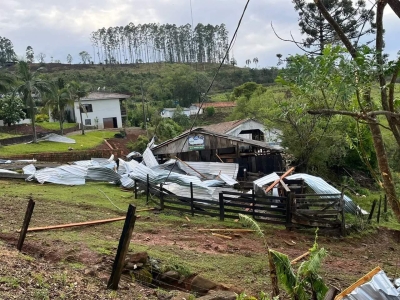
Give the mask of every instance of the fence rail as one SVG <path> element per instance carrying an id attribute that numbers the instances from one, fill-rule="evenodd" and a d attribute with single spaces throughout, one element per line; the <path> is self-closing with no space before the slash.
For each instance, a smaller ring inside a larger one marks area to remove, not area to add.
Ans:
<path id="1" fill-rule="evenodd" d="M 193 187 L 190 183 L 190 197 L 177 196 L 164 188 L 163 184 L 157 185 L 152 185 L 148 182 L 141 182 L 137 181 L 146 192 L 147 202 L 152 196 L 157 196 L 159 202 L 156 202 L 162 210 L 169 209 L 191 214 L 193 216 L 196 214 L 218 217 L 222 222 L 226 219 L 237 219 L 239 214 L 249 215 L 254 218 L 257 222 L 261 222 L 284 225 L 288 228 L 297 227 L 320 227 L 339 228 L 344 235 L 344 211 L 343 194 L 300 194 L 288 193 L 286 197 L 278 196 L 258 196 L 253 193 L 243 193 L 227 191 L 223 191 L 219 193 L 218 200 L 193 198 Z M 135 181 L 135 195 L 137 198 L 137 184 Z"/>

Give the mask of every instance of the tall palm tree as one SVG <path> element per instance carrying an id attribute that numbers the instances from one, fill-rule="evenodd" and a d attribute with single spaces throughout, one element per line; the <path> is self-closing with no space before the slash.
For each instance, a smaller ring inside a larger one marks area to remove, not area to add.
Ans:
<path id="1" fill-rule="evenodd" d="M 88 91 L 86 86 L 78 82 L 74 81 L 71 81 L 67 86 L 68 91 L 69 89 L 70 96 L 73 101 L 78 101 L 78 105 L 80 110 L 80 119 L 82 134 L 83 135 L 85 134 L 85 130 L 83 122 L 82 113 L 87 111 L 85 109 L 81 102 L 81 98 L 87 96 L 89 92 Z"/>
<path id="2" fill-rule="evenodd" d="M 60 127 L 61 135 L 63 135 L 63 124 L 65 121 L 65 110 L 68 105 L 71 104 L 73 105 L 73 100 L 70 92 L 68 88 L 66 87 L 62 78 L 58 78 L 57 81 L 51 83 L 51 89 L 50 93 L 47 93 L 45 97 L 45 106 L 56 113 L 57 118 L 59 122 Z"/>
<path id="3" fill-rule="evenodd" d="M 256 58 L 253 58 L 253 63 L 257 64 L 256 65 L 256 69 L 257 67 L 258 61 L 259 63 L 258 57 L 254 57 Z"/>
<path id="4" fill-rule="evenodd" d="M 14 91 L 15 93 L 19 93 L 28 109 L 30 114 L 32 127 L 33 137 L 33 142 L 37 144 L 37 138 L 35 122 L 36 110 L 34 98 L 35 97 L 41 98 L 42 94 L 50 92 L 50 87 L 48 82 L 39 78 L 39 73 L 42 68 L 40 68 L 33 72 L 31 71 L 27 62 L 19 61 L 17 65 L 17 79 L 18 83 Z"/>

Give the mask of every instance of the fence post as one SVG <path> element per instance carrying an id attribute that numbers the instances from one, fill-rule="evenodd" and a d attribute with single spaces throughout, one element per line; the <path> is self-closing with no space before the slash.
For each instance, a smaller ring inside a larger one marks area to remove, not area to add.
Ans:
<path id="1" fill-rule="evenodd" d="M 292 193 L 290 192 L 288 192 L 286 202 L 287 200 L 286 207 L 286 225 L 285 223 L 286 229 L 290 229 L 291 227 L 291 223 L 292 215 L 291 211 L 292 203 Z"/>
<path id="2" fill-rule="evenodd" d="M 387 197 L 385 193 L 384 198 L 384 212 L 387 213 Z"/>
<path id="3" fill-rule="evenodd" d="M 164 184 L 160 183 L 160 209 L 163 210 L 164 210 L 164 200 L 163 189 L 163 185 Z"/>
<path id="4" fill-rule="evenodd" d="M 148 205 L 149 199 L 149 174 L 147 174 L 146 190 L 146 205 Z"/>
<path id="5" fill-rule="evenodd" d="M 376 198 L 373 202 L 370 213 L 368 219 L 367 223 L 368 222 L 369 224 L 371 220 L 374 212 L 375 207 L 377 203 L 377 202 Z"/>
<path id="6" fill-rule="evenodd" d="M 24 219 L 20 234 L 17 246 L 17 250 L 21 251 L 26 235 L 31 218 L 35 204 L 35 203 L 32 198 L 30 196 Z"/>
<path id="7" fill-rule="evenodd" d="M 193 191 L 193 185 L 191 181 L 190 184 L 190 201 L 191 211 L 191 215 L 194 216 L 194 206 Z"/>
<path id="8" fill-rule="evenodd" d="M 378 207 L 377 220 L 378 225 L 380 221 L 381 208 L 382 196 L 380 196 Z"/>
<path id="9" fill-rule="evenodd" d="M 342 236 L 346 236 L 345 221 L 344 201 L 344 193 L 345 187 L 342 187 L 340 199 L 340 204 L 341 222 L 341 234 Z"/>
<path id="10" fill-rule="evenodd" d="M 254 187 L 252 190 L 252 214 L 254 220 L 255 218 L 255 198 Z"/>
<path id="11" fill-rule="evenodd" d="M 137 181 L 135 178 L 134 183 L 134 196 L 136 200 L 137 198 Z"/>
<path id="12" fill-rule="evenodd" d="M 219 194 L 219 203 L 220 217 L 220 221 L 224 221 L 224 203 L 223 194 L 221 191 Z"/>
<path id="13" fill-rule="evenodd" d="M 115 259 L 113 265 L 112 270 L 107 286 L 110 289 L 117 290 L 118 286 L 121 276 L 123 267 L 125 262 L 125 258 L 129 248 L 130 240 L 131 240 L 136 218 L 135 214 L 136 210 L 136 207 L 130 204 L 127 213 L 123 229 L 121 235 Z"/>

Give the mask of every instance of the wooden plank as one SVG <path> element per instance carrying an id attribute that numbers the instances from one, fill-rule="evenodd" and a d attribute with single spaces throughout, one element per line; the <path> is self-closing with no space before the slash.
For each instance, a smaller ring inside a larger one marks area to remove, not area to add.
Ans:
<path id="1" fill-rule="evenodd" d="M 167 209 L 174 210 L 178 211 L 191 213 L 190 207 L 189 209 L 185 209 L 183 208 L 177 207 L 166 205 L 164 205 L 164 208 Z"/>
<path id="2" fill-rule="evenodd" d="M 336 215 L 340 213 L 340 211 L 338 210 L 327 210 L 323 211 L 319 210 L 301 209 L 297 209 L 296 212 L 309 215 Z"/>
<path id="3" fill-rule="evenodd" d="M 310 251 L 307 251 L 307 252 L 297 257 L 291 261 L 291 265 L 293 265 L 297 263 L 298 261 L 307 256 L 310 254 Z"/>
<path id="4" fill-rule="evenodd" d="M 349 294 L 353 291 L 358 287 L 363 284 L 370 281 L 377 273 L 381 271 L 381 268 L 378 266 L 350 286 L 344 290 L 338 295 L 335 298 L 335 300 L 340 300 L 344 298 L 345 296 Z"/>
<path id="5" fill-rule="evenodd" d="M 328 291 L 325 295 L 324 300 L 334 300 L 334 299 L 336 296 L 340 291 L 335 287 L 334 286 L 330 286 L 329 290 Z"/>
<path id="6" fill-rule="evenodd" d="M 213 236 L 222 237 L 220 238 L 230 239 L 231 241 L 232 237 L 224 235 L 223 235 L 216 233 L 212 233 Z"/>
<path id="7" fill-rule="evenodd" d="M 179 201 L 171 199 L 169 199 L 165 197 L 163 200 L 164 200 L 164 203 L 168 203 L 173 204 L 185 206 L 190 206 L 190 203 Z"/>
<path id="8" fill-rule="evenodd" d="M 336 197 L 340 198 L 341 194 L 336 193 L 334 194 L 296 194 L 296 197 L 317 197 L 319 196 L 328 197 L 326 196 L 331 197 Z"/>
<path id="9" fill-rule="evenodd" d="M 215 228 L 211 229 L 203 228 L 199 228 L 201 229 L 197 229 L 197 231 L 203 231 L 220 232 L 226 232 L 224 231 L 233 232 L 242 232 L 240 233 L 249 232 L 255 232 L 256 230 L 249 229 L 245 229 L 227 228 Z"/>
<path id="10" fill-rule="evenodd" d="M 273 189 L 276 184 L 277 184 L 286 177 L 292 172 L 293 172 L 295 168 L 293 167 L 292 167 L 281 176 L 280 177 L 280 178 L 276 180 L 269 186 L 268 187 L 265 191 L 267 193 Z"/>
<path id="11" fill-rule="evenodd" d="M 114 290 L 118 290 L 118 286 L 121 276 L 123 267 L 125 262 L 125 258 L 128 251 L 130 242 L 132 238 L 132 233 L 134 228 L 136 217 L 135 215 L 136 207 L 132 205 L 129 205 L 123 229 L 121 235 L 115 259 L 114 260 L 112 271 L 108 282 L 107 287 Z"/>
<path id="12" fill-rule="evenodd" d="M 286 192 L 290 192 L 291 191 L 287 185 L 282 181 L 284 180 L 280 180 L 279 182 Z"/>
<path id="13" fill-rule="evenodd" d="M 225 209 L 225 212 L 234 213 L 239 214 L 237 213 L 245 214 L 253 216 L 253 215 L 268 218 L 273 218 L 282 219 L 286 219 L 286 216 L 284 215 L 278 215 L 270 214 L 255 212 L 254 213 L 249 211 L 244 211 L 229 209 Z M 237 216 L 236 217 L 237 219 Z"/>
<path id="14" fill-rule="evenodd" d="M 18 241 L 17 246 L 18 251 L 21 251 L 23 245 L 28 229 L 28 228 L 31 218 L 35 204 L 35 203 L 32 198 L 33 197 L 30 197 L 27 207 L 23 223 Z"/>

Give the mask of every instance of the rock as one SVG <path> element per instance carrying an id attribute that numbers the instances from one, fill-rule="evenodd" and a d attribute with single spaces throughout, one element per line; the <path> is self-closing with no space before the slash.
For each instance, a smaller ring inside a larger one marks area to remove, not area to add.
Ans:
<path id="1" fill-rule="evenodd" d="M 195 299 L 199 300 L 236 300 L 237 298 L 237 294 L 231 291 L 210 291 L 208 294 L 202 297 L 198 298 Z"/>
<path id="2" fill-rule="evenodd" d="M 145 265 L 142 263 L 136 263 L 136 264 L 131 262 L 127 262 L 125 265 L 124 269 L 133 270 L 140 268 L 141 268 Z"/>
<path id="3" fill-rule="evenodd" d="M 128 264 L 129 263 L 135 264 L 142 263 L 144 266 L 148 261 L 148 257 L 149 259 L 147 252 L 137 252 L 139 253 L 129 254 L 126 260 Z"/>
<path id="4" fill-rule="evenodd" d="M 194 277 L 190 285 L 190 290 L 195 293 L 202 295 L 206 294 L 209 291 L 217 287 L 217 284 L 207 279 L 202 277 L 199 275 L 198 275 Z"/>
<path id="5" fill-rule="evenodd" d="M 97 269 L 95 268 L 87 268 L 89 269 L 85 269 L 84 272 L 85 275 L 95 276 L 96 274 Z"/>
<path id="6" fill-rule="evenodd" d="M 137 269 L 133 271 L 131 271 L 131 278 L 135 280 L 142 284 L 151 284 L 153 280 L 153 277 L 150 271 L 146 268 L 141 268 L 143 269 Z"/>
<path id="7" fill-rule="evenodd" d="M 174 296 L 170 299 L 173 300 L 187 300 L 191 299 L 191 294 L 180 291 L 177 291 L 173 293 Z"/>
<path id="8" fill-rule="evenodd" d="M 181 276 L 180 275 L 178 272 L 171 270 L 172 271 L 168 271 L 162 274 L 160 278 L 162 281 L 168 283 L 177 282 L 179 281 Z"/>

